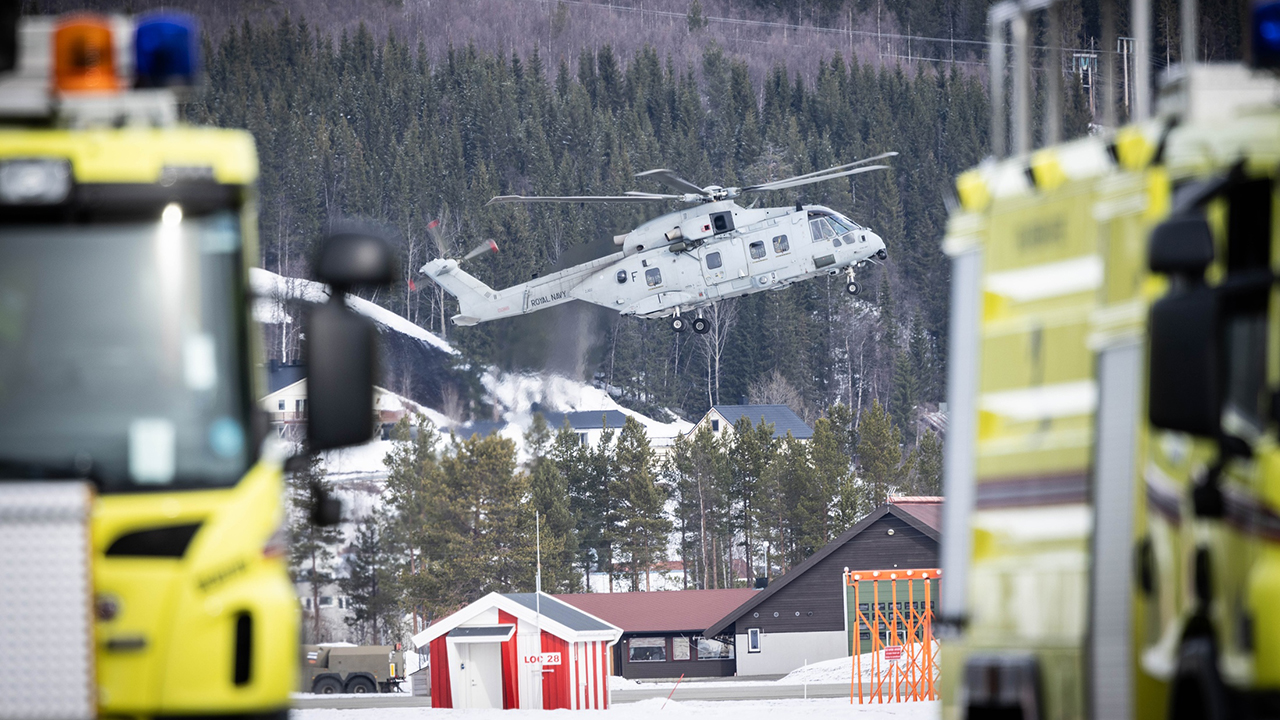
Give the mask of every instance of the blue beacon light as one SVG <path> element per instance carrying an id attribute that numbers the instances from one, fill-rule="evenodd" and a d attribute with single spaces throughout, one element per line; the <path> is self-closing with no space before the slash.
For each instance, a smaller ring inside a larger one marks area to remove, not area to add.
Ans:
<path id="1" fill-rule="evenodd" d="M 196 84 L 199 62 L 197 43 L 197 23 L 194 17 L 179 13 L 156 13 L 144 16 L 139 20 L 135 35 L 135 85 L 140 88 L 179 86 L 190 86 Z"/>
<path id="2" fill-rule="evenodd" d="M 1280 67 L 1280 1 L 1255 2 L 1251 9 L 1252 43 L 1250 65 L 1256 68 L 1273 68 Z"/>

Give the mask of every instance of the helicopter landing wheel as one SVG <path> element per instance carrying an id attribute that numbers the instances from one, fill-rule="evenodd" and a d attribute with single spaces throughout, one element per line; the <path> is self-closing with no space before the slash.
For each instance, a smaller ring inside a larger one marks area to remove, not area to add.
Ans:
<path id="1" fill-rule="evenodd" d="M 862 289 L 860 284 L 855 281 L 850 281 L 846 287 L 846 292 L 851 296 L 858 296 Z"/>
<path id="2" fill-rule="evenodd" d="M 680 333 L 684 332 L 688 326 L 687 320 L 681 316 L 677 315 L 672 318 L 671 325 L 673 331 Z"/>
<path id="3" fill-rule="evenodd" d="M 692 323 L 693 330 L 698 334 L 706 334 L 710 329 L 710 322 L 706 318 L 698 317 Z"/>
<path id="4" fill-rule="evenodd" d="M 876 257 L 882 261 L 887 259 L 887 253 L 885 249 L 882 248 L 876 252 Z"/>

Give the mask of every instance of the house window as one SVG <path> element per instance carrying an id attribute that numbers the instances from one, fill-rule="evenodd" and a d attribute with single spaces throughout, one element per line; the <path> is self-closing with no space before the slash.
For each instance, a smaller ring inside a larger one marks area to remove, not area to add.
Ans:
<path id="1" fill-rule="evenodd" d="M 666 662 L 666 638 L 633 638 L 628 641 L 629 662 Z"/>
<path id="2" fill-rule="evenodd" d="M 750 628 L 748 631 L 748 649 L 749 653 L 756 653 L 760 652 L 760 630 L 757 628 Z"/>
<path id="3" fill-rule="evenodd" d="M 334 604 L 334 598 L 331 596 L 320 596 L 319 601 L 319 607 L 323 608 L 326 607 L 332 607 Z"/>
<path id="4" fill-rule="evenodd" d="M 698 660 L 711 660 L 734 659 L 734 647 L 733 643 L 722 639 L 714 639 L 700 637 L 696 639 L 698 651 Z"/>
<path id="5" fill-rule="evenodd" d="M 711 428 L 713 433 L 718 433 L 720 429 L 719 419 L 711 419 Z"/>
<path id="6" fill-rule="evenodd" d="M 308 597 L 302 600 L 303 605 L 304 609 L 308 610 L 312 610 L 312 598 Z"/>
<path id="7" fill-rule="evenodd" d="M 282 399 L 278 401 L 278 411 L 285 411 L 286 407 L 286 401 Z"/>
<path id="8" fill-rule="evenodd" d="M 660 270 L 656 268 L 653 268 L 646 271 L 645 276 L 647 285 L 650 287 L 655 287 L 661 284 L 662 280 Z"/>
<path id="9" fill-rule="evenodd" d="M 299 399 L 295 401 L 295 412 L 302 413 L 306 411 L 306 399 Z"/>
<path id="10" fill-rule="evenodd" d="M 720 252 L 711 252 L 706 257 L 706 264 L 709 269 L 716 269 L 722 267 L 722 260 Z"/>
<path id="11" fill-rule="evenodd" d="M 781 235 L 773 238 L 772 242 L 775 254 L 780 254 L 789 252 L 789 241 L 787 235 Z"/>
<path id="12" fill-rule="evenodd" d="M 578 433 L 578 437 L 580 444 L 584 446 L 588 445 L 588 434 L 584 432 L 580 432 L 582 433 Z"/>
<path id="13" fill-rule="evenodd" d="M 766 253 L 763 241 L 751 242 L 749 246 L 749 253 L 752 260 L 756 260 L 765 259 Z"/>
<path id="14" fill-rule="evenodd" d="M 684 637 L 674 637 L 672 641 L 672 659 L 675 661 L 686 661 L 690 660 L 691 655 L 689 638 Z"/>

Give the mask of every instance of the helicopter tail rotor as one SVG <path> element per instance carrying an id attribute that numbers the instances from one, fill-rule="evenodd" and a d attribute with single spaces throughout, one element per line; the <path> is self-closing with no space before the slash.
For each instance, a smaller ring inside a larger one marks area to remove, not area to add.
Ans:
<path id="1" fill-rule="evenodd" d="M 478 245 L 465 255 L 459 263 L 464 262 L 488 253 L 497 253 L 499 250 L 498 246 L 494 240 L 488 239 Z"/>

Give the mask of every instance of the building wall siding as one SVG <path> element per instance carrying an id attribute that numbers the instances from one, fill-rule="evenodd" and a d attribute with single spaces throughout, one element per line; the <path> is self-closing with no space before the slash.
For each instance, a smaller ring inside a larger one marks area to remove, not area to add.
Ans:
<path id="1" fill-rule="evenodd" d="M 925 568 L 938 567 L 938 543 L 893 515 L 885 515 L 784 587 L 736 620 L 733 632 L 745 636 L 747 628 L 759 628 L 762 633 L 845 631 L 845 613 L 842 579 L 844 567 L 854 570 Z M 741 653 L 739 659 L 739 674 L 743 674 Z M 738 651 L 743 651 L 746 645 L 738 645 Z"/>
<path id="2" fill-rule="evenodd" d="M 745 632 L 736 636 L 738 675 L 762 675 L 785 674 L 805 665 L 848 656 L 848 641 L 843 631 L 760 633 L 760 652 L 752 653 L 747 652 L 747 637 Z"/>

